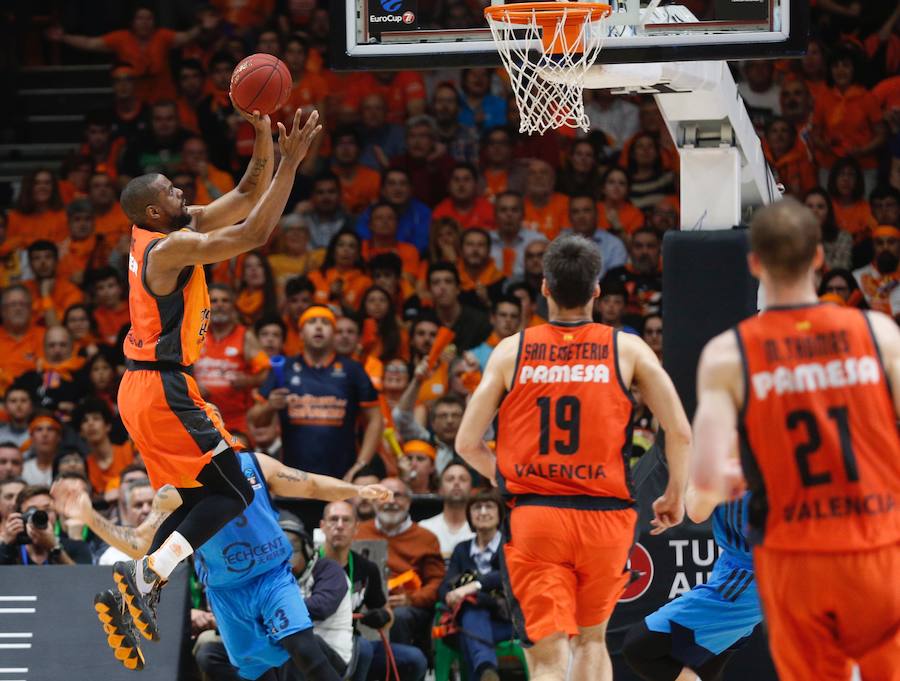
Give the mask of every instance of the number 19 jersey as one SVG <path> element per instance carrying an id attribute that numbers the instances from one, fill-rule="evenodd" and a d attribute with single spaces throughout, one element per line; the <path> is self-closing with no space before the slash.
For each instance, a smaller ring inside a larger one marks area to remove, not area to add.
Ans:
<path id="1" fill-rule="evenodd" d="M 755 542 L 773 550 L 839 552 L 871 549 L 900 541 L 900 510 L 897 505 L 900 488 L 900 446 L 893 403 L 874 336 L 863 311 L 826 305 L 771 309 L 738 325 L 737 334 L 744 367 L 745 398 L 739 426 L 745 475 L 752 493 L 749 514 Z"/>
<path id="2" fill-rule="evenodd" d="M 631 445 L 633 401 L 619 374 L 616 331 L 612 327 L 588 322 L 568 323 L 555 322 L 526 329 L 521 335 L 515 368 L 510 390 L 501 403 L 498 415 L 496 444 L 498 483 L 505 494 L 601 498 L 612 503 L 593 507 L 623 508 L 632 504 L 628 459 Z"/>

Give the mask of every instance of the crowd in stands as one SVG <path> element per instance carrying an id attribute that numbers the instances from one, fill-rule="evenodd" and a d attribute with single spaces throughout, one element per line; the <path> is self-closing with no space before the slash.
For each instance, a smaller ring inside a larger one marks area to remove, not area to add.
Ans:
<path id="1" fill-rule="evenodd" d="M 503 506 L 454 450 L 455 431 L 494 346 L 502 339 L 546 320 L 549 311 L 541 289 L 543 252 L 555 236 L 572 231 L 596 242 L 603 255 L 603 273 L 593 319 L 642 337 L 663 358 L 661 238 L 679 225 L 679 155 L 652 97 L 585 92 L 591 132 L 555 131 L 536 138 L 518 133 L 519 113 L 502 69 L 471 68 L 459 71 L 344 73 L 328 69 L 329 14 L 324 2 L 211 0 L 182 24 L 164 27 L 152 7 L 137 7 L 129 23 L 92 36 L 55 24 L 42 35 L 45 53 L 74 64 L 88 51 L 108 55 L 112 96 L 85 117 L 79 150 L 61 164 L 25 174 L 0 217 L 0 385 L 0 564 L 111 563 L 122 557 L 77 520 L 55 513 L 49 487 L 59 478 L 77 478 L 110 521 L 134 527 L 148 515 L 153 490 L 117 413 L 116 392 L 125 365 L 121 346 L 129 324 L 127 274 L 131 225 L 116 200 L 128 180 L 143 173 L 164 172 L 190 204 L 209 204 L 233 189 L 252 152 L 253 129 L 233 108 L 227 93 L 232 69 L 246 55 L 262 51 L 284 59 L 295 82 L 288 103 L 271 118 L 282 122 L 298 108 L 320 111 L 325 128 L 301 166 L 281 225 L 265 248 L 207 268 L 211 303 L 207 340 L 194 372 L 204 397 L 220 409 L 227 427 L 251 448 L 301 469 L 367 483 L 386 478 L 396 497 L 386 504 L 330 504 L 321 523 L 326 542 L 321 554 L 310 547 L 312 529 L 286 515 L 282 527 L 297 543 L 295 571 L 306 593 L 315 592 L 316 561 L 336 561 L 350 576 L 352 606 L 372 628 L 393 622 L 390 635 L 403 680 L 423 678 L 436 603 L 463 610 L 462 624 L 479 635 L 460 643 L 471 679 L 497 668 L 485 639 L 509 637 L 508 616 L 498 604 L 497 554 Z M 819 217 L 826 257 L 818 288 L 823 302 L 900 313 L 900 4 L 821 0 L 813 6 L 813 36 L 803 59 L 733 63 L 741 91 L 777 180 Z M 213 681 L 237 678 L 214 637 L 215 621 L 197 593 L 191 618 L 199 669 Z M 342 658 L 351 623 L 334 624 L 342 597 L 317 600 L 316 628 Z M 377 570 L 348 548 L 354 539 L 387 539 L 389 591 L 384 594 Z M 655 420 L 636 395 L 634 457 L 650 449 L 655 438 Z M 443 499 L 443 512 L 418 524 L 410 520 L 410 504 L 428 495 Z M 366 643 L 358 667 L 378 679 L 386 664 L 383 648 Z M 436 2 L 448 22 L 472 13 L 471 1 Z M 159 2 L 169 19 L 185 14 Z M 46 512 L 48 523 L 34 523 L 35 510 Z"/>

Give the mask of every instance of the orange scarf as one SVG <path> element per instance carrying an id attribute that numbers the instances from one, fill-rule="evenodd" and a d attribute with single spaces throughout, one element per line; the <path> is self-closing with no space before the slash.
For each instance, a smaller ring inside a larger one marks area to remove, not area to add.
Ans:
<path id="1" fill-rule="evenodd" d="M 238 295 L 235 304 L 239 312 L 244 319 L 251 320 L 259 313 L 263 306 L 264 300 L 264 295 L 262 290 L 253 291 L 247 290 L 243 290 Z"/>
<path id="2" fill-rule="evenodd" d="M 52 363 L 43 358 L 39 359 L 37 365 L 38 371 L 44 374 L 44 387 L 49 388 L 57 388 L 63 381 L 68 382 L 72 381 L 74 372 L 76 372 L 82 368 L 86 362 L 85 358 L 77 355 L 73 355 L 69 358 L 59 363 Z"/>
<path id="3" fill-rule="evenodd" d="M 493 259 L 489 259 L 486 267 L 478 276 L 477 280 L 472 278 L 469 274 L 461 260 L 458 261 L 457 267 L 460 278 L 460 290 L 465 291 L 474 290 L 480 284 L 486 287 L 495 283 L 503 278 L 504 274 L 498 270 Z"/>

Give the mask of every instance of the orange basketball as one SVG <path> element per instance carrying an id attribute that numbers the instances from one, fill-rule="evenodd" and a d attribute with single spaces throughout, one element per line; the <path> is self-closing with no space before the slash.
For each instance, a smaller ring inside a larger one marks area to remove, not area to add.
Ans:
<path id="1" fill-rule="evenodd" d="M 230 91 L 235 104 L 241 109 L 247 112 L 258 110 L 262 115 L 275 113 L 287 102 L 292 88 L 292 78 L 286 65 L 276 57 L 268 54 L 258 53 L 247 57 L 240 62 L 234 70 L 231 78 Z"/>

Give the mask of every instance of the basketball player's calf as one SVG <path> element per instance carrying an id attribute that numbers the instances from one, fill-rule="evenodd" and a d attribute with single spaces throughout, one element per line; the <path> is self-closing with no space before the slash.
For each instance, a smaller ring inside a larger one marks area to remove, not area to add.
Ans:
<path id="1" fill-rule="evenodd" d="M 138 560 L 117 562 L 114 567 L 114 579 L 139 632 L 147 640 L 158 640 L 156 609 L 160 590 L 177 565 L 205 543 L 230 521 L 241 513 L 251 504 L 255 493 L 241 470 L 235 451 L 229 448 L 213 456 L 196 477 L 202 487 L 178 488 L 183 504 L 159 527 L 148 555 Z"/>

